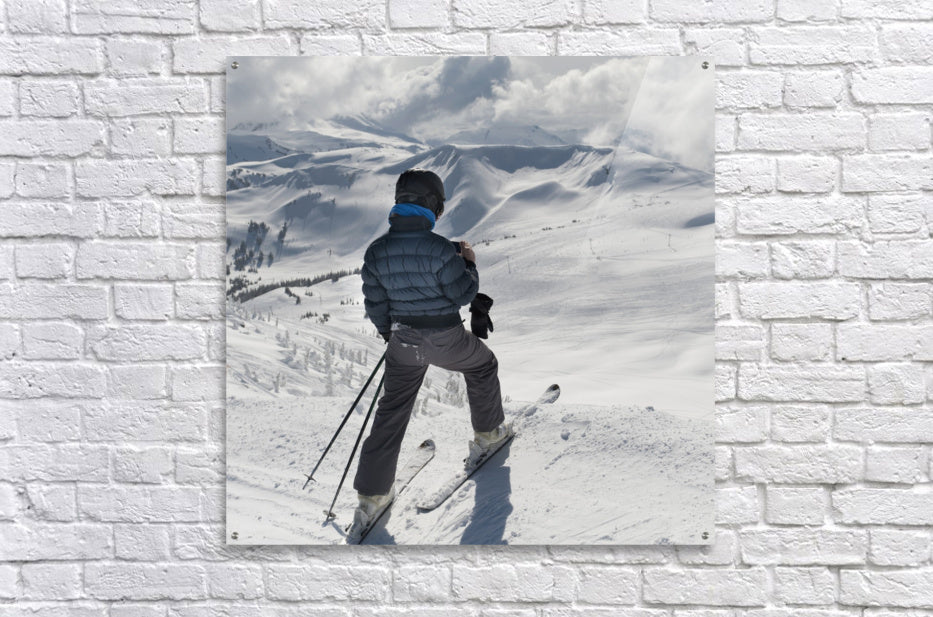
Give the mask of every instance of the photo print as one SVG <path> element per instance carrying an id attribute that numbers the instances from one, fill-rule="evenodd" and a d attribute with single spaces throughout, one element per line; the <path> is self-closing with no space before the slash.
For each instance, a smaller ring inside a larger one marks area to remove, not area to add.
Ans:
<path id="1" fill-rule="evenodd" d="M 703 545 L 711 543 L 714 527 L 714 70 L 710 61 L 695 57 L 230 57 L 227 63 L 226 531 L 229 544 Z"/>

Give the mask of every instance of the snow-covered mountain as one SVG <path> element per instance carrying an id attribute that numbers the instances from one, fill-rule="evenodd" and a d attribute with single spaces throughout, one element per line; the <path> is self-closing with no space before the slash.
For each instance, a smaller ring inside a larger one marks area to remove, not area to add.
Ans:
<path id="1" fill-rule="evenodd" d="M 436 232 L 474 243 L 482 291 L 495 299 L 489 344 L 498 357 L 507 410 L 513 412 L 554 381 L 563 386 L 561 400 L 531 418 L 508 452 L 435 513 L 415 514 L 414 498 L 440 484 L 463 457 L 470 431 L 462 377 L 432 368 L 405 441 L 409 451 L 428 436 L 438 443 L 437 455 L 369 541 L 385 543 L 495 543 L 606 544 L 705 543 L 702 532 L 712 530 L 713 294 L 713 176 L 634 150 L 551 142 L 559 139 L 536 127 L 499 127 L 517 142 L 532 134 L 527 143 L 493 144 L 479 130 L 434 146 L 388 129 L 367 117 L 337 118 L 292 132 L 279 127 L 235 127 L 228 137 L 228 263 L 241 242 L 265 256 L 264 264 L 229 273 L 241 291 L 293 282 L 228 307 L 227 337 L 228 403 L 228 530 L 231 543 L 340 543 L 339 524 L 321 524 L 365 410 L 362 404 L 308 491 L 300 486 L 385 347 L 364 315 L 359 277 L 338 274 L 359 267 L 367 244 L 385 231 L 398 173 L 410 167 L 430 168 L 444 179 L 448 200 Z M 336 505 L 350 516 L 354 499 L 348 481 Z M 269 226 L 263 242 L 247 231 L 251 221 Z M 308 287 L 296 280 L 325 279 Z"/>

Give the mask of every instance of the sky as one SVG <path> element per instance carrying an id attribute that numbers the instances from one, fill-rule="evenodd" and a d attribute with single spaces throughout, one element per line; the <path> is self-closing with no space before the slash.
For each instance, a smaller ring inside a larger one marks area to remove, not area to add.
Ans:
<path id="1" fill-rule="evenodd" d="M 316 122 L 340 115 L 365 115 L 394 130 L 434 144 L 460 131 L 503 125 L 536 125 L 571 142 L 600 146 L 625 146 L 710 172 L 713 168 L 714 94 L 713 68 L 702 69 L 703 58 L 691 57 L 612 58 L 608 57 L 235 57 L 239 68 L 227 70 L 227 127 L 242 123 L 277 122 L 288 129 L 312 129 Z"/>

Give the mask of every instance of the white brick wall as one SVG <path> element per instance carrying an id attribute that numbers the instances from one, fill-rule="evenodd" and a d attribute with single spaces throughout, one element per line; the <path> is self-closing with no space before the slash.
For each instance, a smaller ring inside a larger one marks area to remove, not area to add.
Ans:
<path id="1" fill-rule="evenodd" d="M 933 613 L 933 170 L 930 117 L 933 112 L 933 4 L 928 0 L 565 0 L 519 4 L 498 0 L 367 0 L 363 2 L 276 0 L 0 0 L 0 614 L 94 617 L 200 617 L 210 615 L 561 617 L 573 615 L 648 617 L 911 617 Z M 700 54 L 717 65 L 717 357 L 716 542 L 712 547 L 551 548 L 329 551 L 291 547 L 235 548 L 223 545 L 223 206 L 224 56 L 361 54 Z"/>

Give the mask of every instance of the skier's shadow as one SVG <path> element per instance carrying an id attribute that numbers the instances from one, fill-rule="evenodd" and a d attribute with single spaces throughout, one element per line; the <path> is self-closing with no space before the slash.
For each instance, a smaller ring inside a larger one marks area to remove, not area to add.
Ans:
<path id="1" fill-rule="evenodd" d="M 386 527 L 392 516 L 393 512 L 393 508 L 389 508 L 366 536 L 361 544 L 380 545 L 396 545 L 397 543 L 394 536 L 387 531 Z"/>
<path id="2" fill-rule="evenodd" d="M 508 444 L 473 477 L 475 484 L 475 495 L 474 508 L 469 525 L 465 529 L 460 541 L 460 545 L 502 545 L 508 542 L 504 539 L 506 522 L 514 509 L 510 501 L 511 489 L 511 468 L 505 465 L 511 444 Z"/>

